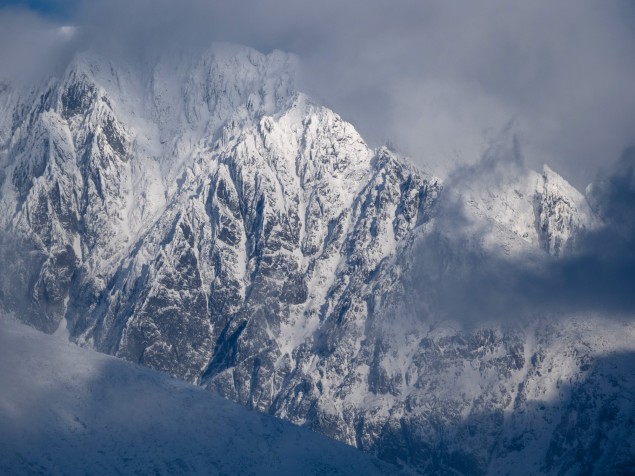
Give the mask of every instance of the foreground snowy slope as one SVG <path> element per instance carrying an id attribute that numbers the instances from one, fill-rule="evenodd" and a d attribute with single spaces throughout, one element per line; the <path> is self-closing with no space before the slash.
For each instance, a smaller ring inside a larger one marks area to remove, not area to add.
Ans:
<path id="1" fill-rule="evenodd" d="M 359 451 L 282 421 L 247 410 L 233 403 L 161 374 L 92 351 L 81 349 L 59 338 L 42 334 L 21 324 L 0 319 L 0 473 L 4 475 L 43 474 L 248 474 L 326 475 L 391 474 L 394 470 Z"/>

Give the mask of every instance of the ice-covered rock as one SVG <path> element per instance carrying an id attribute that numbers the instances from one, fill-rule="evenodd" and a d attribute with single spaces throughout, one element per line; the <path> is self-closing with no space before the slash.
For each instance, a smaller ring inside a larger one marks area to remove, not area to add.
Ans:
<path id="1" fill-rule="evenodd" d="M 247 48 L 219 44 L 199 56 L 139 65 L 120 65 L 86 52 L 71 61 L 64 76 L 27 91 L 11 86 L 0 90 L 0 182 L 3 274 L 0 278 L 0 301 L 5 310 L 49 333 L 65 324 L 73 341 L 196 383 L 247 406 L 305 426 L 396 463 L 424 470 L 479 474 L 506 470 L 530 454 L 537 467 L 526 467 L 526 473 L 613 468 L 616 473 L 633 462 L 632 442 L 626 436 L 632 423 L 632 373 L 626 363 L 633 350 L 633 326 L 628 321 L 602 326 L 594 315 L 532 321 L 528 327 L 498 324 L 463 327 L 460 320 L 427 308 L 436 289 L 409 285 L 418 265 L 433 268 L 431 276 L 461 273 L 466 252 L 536 262 L 574 253 L 577 233 L 599 226 L 584 197 L 548 167 L 538 174 L 515 160 L 494 162 L 442 183 L 387 148 L 371 149 L 348 122 L 295 90 L 293 57 L 280 52 L 264 55 Z M 417 259 L 423 246 L 432 259 Z"/>

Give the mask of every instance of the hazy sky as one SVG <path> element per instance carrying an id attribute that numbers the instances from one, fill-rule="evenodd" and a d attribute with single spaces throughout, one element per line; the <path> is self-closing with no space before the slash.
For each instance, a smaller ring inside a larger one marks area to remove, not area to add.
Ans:
<path id="1" fill-rule="evenodd" d="M 615 160 L 635 139 L 635 2 L 627 0 L 609 2 L 581 0 L 515 2 L 496 0 L 453 2 L 418 0 L 324 0 L 317 2 L 290 0 L 237 0 L 230 2 L 194 0 L 61 0 L 53 1 L 3 1 L 0 16 L 0 70 L 28 66 L 50 56 L 50 25 L 71 24 L 83 31 L 81 46 L 91 44 L 115 48 L 120 52 L 157 52 L 176 45 L 198 47 L 215 40 L 243 43 L 265 52 L 278 48 L 298 54 L 302 63 L 301 88 L 355 124 L 373 146 L 389 141 L 416 162 L 440 171 L 478 160 L 490 140 L 511 124 L 518 135 L 525 159 L 533 167 L 547 162 L 581 188 L 593 178 L 598 168 Z"/>

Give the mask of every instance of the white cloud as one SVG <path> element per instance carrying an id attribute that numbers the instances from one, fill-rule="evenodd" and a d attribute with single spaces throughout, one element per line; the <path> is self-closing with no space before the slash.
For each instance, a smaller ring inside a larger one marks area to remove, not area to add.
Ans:
<path id="1" fill-rule="evenodd" d="M 484 0 L 477 2 L 437 2 L 429 0 L 360 0 L 311 2 L 295 0 L 239 0 L 232 2 L 197 0 L 175 1 L 165 0 L 99 0 L 80 3 L 72 20 L 79 28 L 75 43 L 105 49 L 111 54 L 142 56 L 205 46 L 215 40 L 238 42 L 266 51 L 277 48 L 297 53 L 303 61 L 303 88 L 353 122 L 373 144 L 391 140 L 420 163 L 430 163 L 441 170 L 451 168 L 458 161 L 476 162 L 482 153 L 488 138 L 514 120 L 529 164 L 537 166 L 546 161 L 580 187 L 592 178 L 600 165 L 616 158 L 635 138 L 635 88 L 631 87 L 635 70 L 635 9 L 629 1 L 576 0 L 523 2 Z M 0 14 L 0 72 L 40 62 L 38 45 L 46 44 L 46 23 L 29 15 Z"/>

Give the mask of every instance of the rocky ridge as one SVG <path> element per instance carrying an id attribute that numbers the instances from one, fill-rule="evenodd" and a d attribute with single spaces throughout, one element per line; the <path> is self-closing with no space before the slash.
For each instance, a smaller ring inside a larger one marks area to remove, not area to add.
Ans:
<path id="1" fill-rule="evenodd" d="M 64 76 L 24 91 L 10 84 L 0 94 L 4 114 L 0 124 L 0 218 L 4 272 L 0 294 L 3 308 L 47 333 L 66 325 L 73 341 L 196 383 L 247 406 L 292 421 L 416 470 L 473 474 L 502 472 L 530 453 L 538 466 L 526 471 L 558 472 L 571 468 L 626 468 L 634 458 L 628 428 L 632 427 L 632 375 L 627 364 L 634 330 L 630 321 L 599 324 L 597 315 L 539 319 L 524 327 L 508 321 L 465 328 L 460 317 L 444 314 L 434 307 L 433 288 L 413 293 L 408 279 L 421 266 L 442 275 L 463 272 L 465 250 L 531 263 L 574 253 L 576 233 L 602 226 L 582 195 L 548 167 L 536 174 L 517 161 L 492 161 L 486 169 L 443 181 L 424 173 L 387 148 L 370 149 L 351 124 L 294 89 L 294 58 L 278 51 L 266 56 L 246 48 L 219 44 L 199 57 L 132 67 L 114 63 L 87 52 L 75 57 Z"/>

